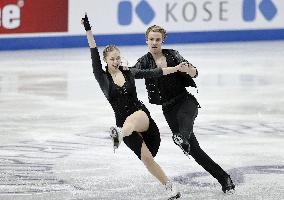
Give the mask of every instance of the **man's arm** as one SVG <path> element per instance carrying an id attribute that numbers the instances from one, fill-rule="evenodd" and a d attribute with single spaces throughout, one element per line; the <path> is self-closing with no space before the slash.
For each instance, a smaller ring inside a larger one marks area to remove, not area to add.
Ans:
<path id="1" fill-rule="evenodd" d="M 159 77 L 180 71 L 181 65 L 181 64 L 178 65 L 174 67 L 170 67 L 160 68 L 160 67 L 152 69 L 148 68 L 147 65 L 149 66 L 151 64 L 146 62 L 142 60 L 144 58 L 140 58 L 134 66 L 130 68 L 131 73 L 133 74 L 136 79 L 151 78 L 155 78 Z"/>
<path id="2" fill-rule="evenodd" d="M 134 76 L 136 79 L 151 78 L 156 78 L 173 73 L 175 73 L 179 71 L 180 65 L 178 65 L 174 67 L 159 68 L 151 69 L 143 69 L 145 70 L 134 68 L 129 68 L 131 72 Z"/>
<path id="3" fill-rule="evenodd" d="M 198 76 L 198 72 L 197 68 L 190 63 L 180 55 L 178 51 L 175 50 L 175 56 L 180 63 L 182 64 L 181 67 L 180 71 L 183 72 L 187 73 L 189 75 L 193 78 L 196 78 Z"/>
<path id="4" fill-rule="evenodd" d="M 198 71 L 196 67 L 195 67 L 190 63 L 182 62 L 184 63 L 181 63 L 180 71 L 183 72 L 184 72 L 189 75 L 193 78 L 196 78 L 198 75 Z"/>

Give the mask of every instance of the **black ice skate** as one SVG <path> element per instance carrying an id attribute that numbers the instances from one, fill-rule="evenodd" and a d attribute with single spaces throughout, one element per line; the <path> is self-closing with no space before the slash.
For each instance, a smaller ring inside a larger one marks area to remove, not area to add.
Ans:
<path id="1" fill-rule="evenodd" d="M 170 200 L 179 199 L 181 196 L 180 192 L 178 192 L 175 196 L 171 196 L 170 198 L 167 199 Z"/>
<path id="2" fill-rule="evenodd" d="M 229 175 L 227 178 L 225 178 L 224 182 L 222 184 L 222 191 L 227 194 L 231 194 L 234 193 L 235 187 L 235 186 L 232 181 Z"/>
<path id="3" fill-rule="evenodd" d="M 119 146 L 121 142 L 123 137 L 122 133 L 121 128 L 115 127 L 111 127 L 110 130 L 110 135 L 112 139 L 113 143 L 114 152 L 115 154 L 115 148 L 116 150 Z"/>

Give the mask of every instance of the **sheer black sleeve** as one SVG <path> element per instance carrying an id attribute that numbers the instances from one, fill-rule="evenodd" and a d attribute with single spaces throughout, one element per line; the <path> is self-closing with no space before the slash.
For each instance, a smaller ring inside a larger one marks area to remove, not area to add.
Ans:
<path id="1" fill-rule="evenodd" d="M 91 48 L 90 51 L 91 51 L 91 55 L 92 63 L 93 73 L 100 86 L 100 87 L 107 99 L 109 99 L 109 91 L 110 85 L 109 80 L 106 73 L 102 68 L 102 66 L 99 53 L 97 48 Z"/>
<path id="2" fill-rule="evenodd" d="M 153 78 L 155 78 L 163 76 L 163 72 L 161 68 L 149 69 L 140 69 L 133 67 L 134 68 L 129 68 L 132 74 L 135 78 L 136 79 Z"/>

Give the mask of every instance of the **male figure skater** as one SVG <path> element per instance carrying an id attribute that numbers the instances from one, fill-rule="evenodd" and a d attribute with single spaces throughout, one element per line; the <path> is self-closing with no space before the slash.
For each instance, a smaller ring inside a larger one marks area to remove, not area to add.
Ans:
<path id="1" fill-rule="evenodd" d="M 184 67 L 179 72 L 156 78 L 145 78 L 145 83 L 148 94 L 149 103 L 153 104 L 162 105 L 163 113 L 170 128 L 173 134 L 172 138 L 176 145 L 180 147 L 187 156 L 192 156 L 198 164 L 202 166 L 207 171 L 215 178 L 216 178 L 221 185 L 224 193 L 232 192 L 235 187 L 229 175 L 217 164 L 201 149 L 193 131 L 193 127 L 194 121 L 198 113 L 199 104 L 195 97 L 186 90 L 186 87 L 197 87 L 193 79 L 199 75 L 197 69 L 181 56 L 176 50 L 170 49 L 163 49 L 162 46 L 167 34 L 165 29 L 157 25 L 153 25 L 146 30 L 146 41 L 149 51 L 149 52 L 140 58 L 137 62 L 134 67 L 138 69 L 150 69 L 172 67 L 180 64 Z"/>

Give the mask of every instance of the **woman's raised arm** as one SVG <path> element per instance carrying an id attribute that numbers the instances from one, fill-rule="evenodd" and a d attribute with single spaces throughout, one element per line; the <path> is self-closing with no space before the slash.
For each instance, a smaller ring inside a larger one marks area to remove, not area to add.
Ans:
<path id="1" fill-rule="evenodd" d="M 83 24 L 86 31 L 87 38 L 88 42 L 90 48 L 94 48 L 96 47 L 96 43 L 92 33 L 90 24 L 88 18 L 87 13 L 85 13 L 85 17 L 83 19 L 82 17 L 81 24 Z"/>
<path id="2" fill-rule="evenodd" d="M 88 18 L 87 13 L 85 13 L 85 17 L 81 19 L 81 24 L 83 24 L 86 31 L 86 34 L 88 42 L 90 48 L 92 61 L 93 73 L 100 86 L 100 87 L 102 90 L 107 99 L 109 98 L 109 81 L 107 77 L 106 73 L 102 68 L 102 64 L 100 58 L 100 57 L 93 34 L 91 30 L 91 27 Z"/>

